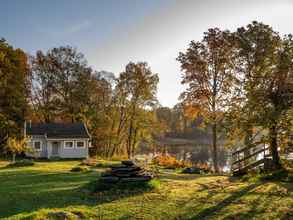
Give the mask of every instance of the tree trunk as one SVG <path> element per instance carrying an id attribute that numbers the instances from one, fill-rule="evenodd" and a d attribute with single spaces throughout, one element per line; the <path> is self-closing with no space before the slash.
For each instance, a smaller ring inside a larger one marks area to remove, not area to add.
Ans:
<path id="1" fill-rule="evenodd" d="M 127 147 L 127 155 L 128 159 L 131 159 L 131 151 L 132 153 L 131 148 L 132 144 L 132 140 L 133 124 L 131 119 L 129 130 L 128 136 Z"/>
<path id="2" fill-rule="evenodd" d="M 135 154 L 135 150 L 137 142 L 137 138 L 138 128 L 135 128 L 134 131 L 134 135 L 132 144 L 131 153 L 132 151 L 132 156 L 136 155 Z"/>
<path id="3" fill-rule="evenodd" d="M 272 156 L 273 163 L 274 169 L 278 169 L 281 168 L 280 159 L 278 150 L 277 135 L 277 127 L 275 121 L 271 127 L 270 126 L 269 133 L 270 145 L 270 149 Z"/>
<path id="4" fill-rule="evenodd" d="M 133 105 L 132 103 L 132 110 L 130 119 L 130 123 L 128 136 L 127 147 L 127 153 L 128 159 L 131 159 L 132 155 L 132 146 L 133 140 L 134 136 L 133 138 L 134 123 L 136 111 L 136 100 Z"/>
<path id="5" fill-rule="evenodd" d="M 16 159 L 16 154 L 13 153 L 12 156 L 12 162 L 15 163 Z"/>
<path id="6" fill-rule="evenodd" d="M 217 147 L 217 125 L 218 124 L 214 123 L 212 129 L 212 138 L 213 144 L 212 142 L 213 148 L 213 158 L 214 172 L 217 173 L 219 172 L 218 163 Z"/>
<path id="7" fill-rule="evenodd" d="M 252 128 L 249 126 L 247 126 L 245 130 L 245 134 L 244 143 L 245 147 L 249 148 L 250 149 L 246 149 L 244 152 L 244 156 L 245 158 L 249 156 L 251 151 L 252 143 L 252 137 L 253 133 L 252 132 Z M 244 163 L 244 165 L 248 165 L 249 164 L 249 160 L 245 160 Z"/>

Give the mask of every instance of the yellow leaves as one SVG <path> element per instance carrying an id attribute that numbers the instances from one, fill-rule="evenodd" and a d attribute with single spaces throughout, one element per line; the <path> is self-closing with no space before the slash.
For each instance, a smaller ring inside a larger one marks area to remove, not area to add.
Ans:
<path id="1" fill-rule="evenodd" d="M 16 139 L 18 138 L 13 137 L 9 137 L 7 141 L 7 146 L 5 147 L 5 151 L 10 152 L 15 154 L 23 152 L 28 150 L 27 142 L 28 144 L 28 138 Z"/>
<path id="2" fill-rule="evenodd" d="M 154 163 L 160 166 L 162 166 L 168 168 L 180 168 L 190 166 L 192 165 L 188 162 L 184 161 L 180 161 L 175 158 L 175 157 L 167 155 L 162 155 L 155 157 L 153 160 Z"/>
<path id="3" fill-rule="evenodd" d="M 0 51 L 0 62 L 4 62 L 5 54 L 4 53 Z"/>
<path id="4" fill-rule="evenodd" d="M 199 116 L 204 111 L 199 107 L 201 106 L 187 105 L 185 106 L 184 107 L 184 112 L 185 116 L 189 117 L 190 118 L 195 118 Z"/>

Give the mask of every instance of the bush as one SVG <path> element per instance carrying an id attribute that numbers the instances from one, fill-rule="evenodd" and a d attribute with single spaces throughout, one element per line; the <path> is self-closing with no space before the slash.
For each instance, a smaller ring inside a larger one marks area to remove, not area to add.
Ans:
<path id="1" fill-rule="evenodd" d="M 293 173 L 290 173 L 288 176 L 288 182 L 293 182 Z"/>
<path id="2" fill-rule="evenodd" d="M 166 155 L 161 155 L 159 156 L 158 156 L 153 159 L 153 163 L 157 165 L 161 166 L 168 169 L 174 169 L 179 168 L 190 167 L 191 165 L 191 163 L 184 161 L 180 161 L 178 160 L 174 157 Z"/>
<path id="3" fill-rule="evenodd" d="M 114 190 L 112 191 L 128 192 L 147 191 L 153 190 L 159 188 L 161 183 L 160 182 L 158 179 L 152 179 L 152 180 L 144 182 L 129 182 L 127 183 L 119 182 L 115 184 L 111 184 L 100 181 L 99 180 L 94 188 L 94 192 L 100 192 Z"/>
<path id="4" fill-rule="evenodd" d="M 261 177 L 261 180 L 270 181 L 282 181 L 287 180 L 288 176 L 288 171 L 285 169 L 282 169 L 275 171 L 269 174 L 265 175 Z"/>
<path id="5" fill-rule="evenodd" d="M 77 167 L 73 167 L 71 170 L 71 172 L 86 172 L 90 170 L 86 167 L 82 166 L 75 166 Z"/>
<path id="6" fill-rule="evenodd" d="M 100 168 L 109 168 L 112 164 L 105 162 L 101 161 L 103 162 L 98 162 L 95 166 L 95 167 Z"/>
<path id="7" fill-rule="evenodd" d="M 33 166 L 34 164 L 35 163 L 31 160 L 27 159 L 22 159 L 24 160 L 20 160 L 15 162 L 8 165 L 10 167 L 20 167 L 29 166 Z"/>

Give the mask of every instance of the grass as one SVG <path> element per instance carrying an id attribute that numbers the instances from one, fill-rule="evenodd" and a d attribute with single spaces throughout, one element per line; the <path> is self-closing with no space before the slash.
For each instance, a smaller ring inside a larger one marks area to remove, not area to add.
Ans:
<path id="1" fill-rule="evenodd" d="M 130 188 L 122 189 L 116 189 L 104 192 L 89 193 L 104 168 L 90 168 L 91 172 L 69 172 L 72 168 L 79 165 L 81 161 L 36 162 L 34 166 L 28 167 L 8 168 L 6 161 L 0 161 L 0 218 L 6 218 L 10 220 L 47 219 L 70 219 L 176 219 L 277 219 L 293 219 L 293 183 L 286 181 L 282 182 L 274 181 L 244 181 L 226 176 L 209 176 L 182 174 L 166 170 L 159 174 L 159 180 L 152 181 L 151 188 L 134 190 Z"/>
<path id="2" fill-rule="evenodd" d="M 7 166 L 12 168 L 13 167 L 20 167 L 29 166 L 33 166 L 34 164 L 35 163 L 31 160 L 25 159 L 21 160 L 18 160 L 13 163 L 8 164 Z"/>
<path id="3" fill-rule="evenodd" d="M 72 172 L 85 172 L 89 171 L 89 168 L 85 166 L 76 166 L 72 168 L 71 171 Z"/>

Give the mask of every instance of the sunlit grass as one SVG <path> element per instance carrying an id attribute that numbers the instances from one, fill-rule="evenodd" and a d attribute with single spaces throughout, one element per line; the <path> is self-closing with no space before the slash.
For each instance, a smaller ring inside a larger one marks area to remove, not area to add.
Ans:
<path id="1" fill-rule="evenodd" d="M 11 168 L 0 168 L 0 218 L 17 219 L 53 219 L 58 215 L 67 215 L 68 219 L 178 219 L 293 219 L 293 184 L 289 182 L 283 182 L 243 181 L 226 176 L 207 176 L 182 174 L 170 171 L 164 171 L 159 175 L 159 179 L 150 182 L 151 188 L 143 188 L 135 190 L 131 188 L 120 188 L 104 192 L 91 193 L 91 188 L 99 177 L 102 168 L 91 168 L 91 172 L 70 172 L 71 168 L 80 165 L 80 161 L 60 161 L 56 162 L 37 162 L 33 167 Z M 1 167 L 7 166 L 6 162 L 0 162 Z"/>

